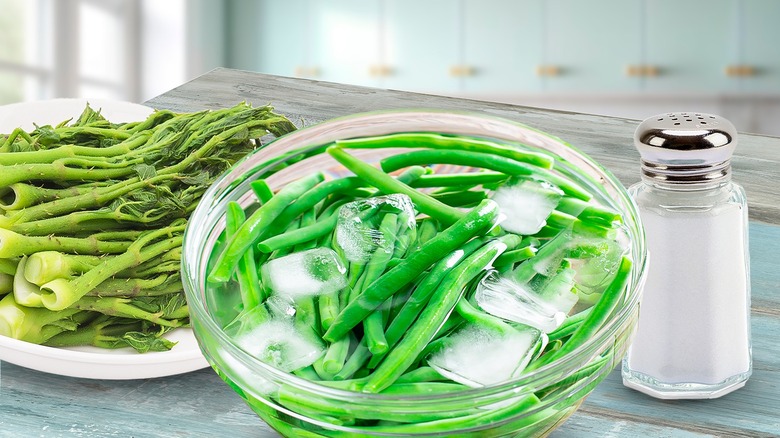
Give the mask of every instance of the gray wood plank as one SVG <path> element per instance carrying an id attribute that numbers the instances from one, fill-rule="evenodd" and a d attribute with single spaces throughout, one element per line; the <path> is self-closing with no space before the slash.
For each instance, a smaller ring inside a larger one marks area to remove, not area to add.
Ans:
<path id="1" fill-rule="evenodd" d="M 182 375 L 154 379 L 123 381 L 106 381 L 72 378 L 37 372 L 4 362 L 0 366 L 0 437 L 16 438 L 23 437 L 113 437 L 121 436 L 148 437 L 214 437 L 230 435 L 238 437 L 274 437 L 279 436 L 258 418 L 226 384 L 209 368 Z"/>
<path id="2" fill-rule="evenodd" d="M 639 157 L 632 143 L 633 133 L 639 121 L 634 120 L 533 108 L 504 104 L 404 92 L 266 75 L 227 69 L 217 69 L 150 100 L 149 105 L 183 112 L 224 107 L 246 101 L 256 105 L 270 104 L 300 126 L 306 126 L 336 117 L 367 111 L 419 108 L 471 111 L 501 117 L 527 124 L 561 138 L 578 147 L 615 174 L 626 186 L 639 180 Z M 771 223 L 780 223 L 780 190 L 775 189 L 780 165 L 780 139 L 743 133 L 733 161 L 734 178 L 745 186 L 749 199 L 751 219 Z"/>

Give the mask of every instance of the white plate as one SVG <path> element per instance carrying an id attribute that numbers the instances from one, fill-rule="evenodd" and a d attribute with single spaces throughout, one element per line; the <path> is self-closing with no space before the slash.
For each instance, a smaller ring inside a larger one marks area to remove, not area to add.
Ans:
<path id="1" fill-rule="evenodd" d="M 121 380 L 152 378 L 180 374 L 204 368 L 209 366 L 201 352 L 191 329 L 183 328 L 169 332 L 165 338 L 178 343 L 169 351 L 140 354 L 129 348 L 112 350 L 90 347 L 56 348 L 37 345 L 0 335 L 0 360 L 44 372 L 80 378 Z M 124 122 L 142 120 L 154 110 L 145 106 L 126 102 L 95 99 L 54 99 L 44 101 L 26 102 L 0 106 L 0 133 L 7 134 L 18 127 L 28 130 L 34 129 L 33 123 L 40 125 L 49 124 L 53 126 L 65 120 L 78 117 L 89 102 L 93 109 L 100 109 L 102 115 L 112 122 Z"/>

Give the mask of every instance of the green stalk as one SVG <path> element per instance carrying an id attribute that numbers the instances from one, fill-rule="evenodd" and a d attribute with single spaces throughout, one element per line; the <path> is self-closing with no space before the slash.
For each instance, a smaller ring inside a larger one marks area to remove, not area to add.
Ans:
<path id="1" fill-rule="evenodd" d="M 80 311 L 79 309 L 71 308 L 56 312 L 43 308 L 22 306 L 15 301 L 14 294 L 6 294 L 0 301 L 0 335 L 20 340 L 37 343 L 37 338 L 41 327 L 69 318 Z"/>
<path id="2" fill-rule="evenodd" d="M 153 296 L 166 295 L 183 290 L 179 274 L 175 273 L 170 275 L 164 274 L 151 278 L 112 278 L 104 281 L 87 293 L 87 296 L 93 296 L 104 297 L 115 296 L 129 298 L 143 296 Z"/>
<path id="3" fill-rule="evenodd" d="M 72 309 L 95 311 L 106 315 L 148 321 L 161 326 L 174 328 L 184 326 L 186 322 L 187 314 L 187 310 L 186 305 L 176 309 L 176 313 L 168 314 L 161 312 L 151 312 L 134 305 L 132 299 L 116 297 L 94 297 L 86 296 L 73 303 Z"/>
<path id="4" fill-rule="evenodd" d="M 41 298 L 44 305 L 51 310 L 61 310 L 72 305 L 96 286 L 121 271 L 138 265 L 171 249 L 181 245 L 182 241 L 181 233 L 184 229 L 185 225 L 178 225 L 159 230 L 151 231 L 131 244 L 125 252 L 86 272 L 73 280 L 57 279 L 45 284 L 41 288 Z M 149 243 L 161 237 L 166 239 L 156 243 Z"/>
<path id="5" fill-rule="evenodd" d="M 24 278 L 30 282 L 40 286 L 57 278 L 72 278 L 74 275 L 86 272 L 104 261 L 106 257 L 95 256 L 66 254 L 58 251 L 41 251 L 30 255 L 23 267 Z"/>
<path id="6" fill-rule="evenodd" d="M 81 254 L 90 254 L 97 255 L 109 253 L 118 253 L 126 251 L 133 242 L 121 241 L 100 241 L 93 236 L 86 238 L 80 238 L 49 236 L 26 236 L 0 228 L 0 258 L 12 258 L 43 251 L 50 251 L 73 252 Z"/>

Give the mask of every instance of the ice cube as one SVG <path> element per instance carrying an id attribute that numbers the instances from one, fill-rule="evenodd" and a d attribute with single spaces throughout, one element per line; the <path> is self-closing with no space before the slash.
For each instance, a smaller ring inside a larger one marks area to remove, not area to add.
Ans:
<path id="1" fill-rule="evenodd" d="M 289 296 L 279 295 L 272 295 L 265 300 L 265 305 L 270 313 L 273 317 L 282 317 L 293 318 L 298 313 L 298 309 L 296 308 L 295 303 Z"/>
<path id="2" fill-rule="evenodd" d="M 250 355 L 278 369 L 288 372 L 310 365 L 320 357 L 325 351 L 325 345 L 315 331 L 306 325 L 295 323 L 293 318 L 272 314 L 261 305 L 243 313 L 224 329 L 225 333 L 232 338 L 237 345 Z"/>
<path id="3" fill-rule="evenodd" d="M 528 325 L 547 333 L 555 329 L 562 324 L 566 317 L 567 313 L 554 307 L 559 304 L 557 300 L 549 301 L 537 293 L 527 284 L 522 284 L 493 272 L 484 278 L 479 284 L 475 292 L 475 298 L 479 306 L 485 311 L 493 315 L 506 320 Z"/>
<path id="4" fill-rule="evenodd" d="M 462 384 L 472 387 L 479 387 L 503 382 L 519 375 L 531 359 L 536 344 L 540 339 L 541 335 L 540 331 L 530 327 L 521 327 L 502 333 L 492 328 L 467 323 L 464 327 L 451 334 L 444 347 L 430 355 L 427 360 L 428 364 L 443 376 Z"/>
<path id="5" fill-rule="evenodd" d="M 541 230 L 546 224 L 546 220 L 557 205 L 562 196 L 562 192 L 556 187 L 548 183 L 531 180 L 522 180 L 516 183 L 500 186 L 490 197 L 499 205 L 501 212 L 505 217 L 501 224 L 502 228 L 508 231 L 524 235 L 534 234 Z"/>
<path id="6" fill-rule="evenodd" d="M 291 298 L 293 301 L 297 298 L 326 294 L 338 291 L 347 286 L 346 269 L 339 257 L 332 249 L 322 247 L 294 253 L 272 260 L 264 264 L 261 269 L 261 277 L 264 285 L 270 289 L 274 294 Z"/>
<path id="7" fill-rule="evenodd" d="M 407 195 L 399 194 L 391 194 L 354 201 L 343 205 L 339 211 L 339 216 L 336 227 L 335 240 L 348 261 L 358 263 L 367 263 L 371 256 L 377 249 L 388 247 L 383 240 L 383 236 L 379 229 L 384 213 L 394 213 L 399 215 L 399 235 L 405 233 L 412 235 L 416 235 L 416 226 L 414 206 L 411 200 Z M 392 246 L 389 251 L 394 251 Z"/>
<path id="8" fill-rule="evenodd" d="M 583 293 L 588 295 L 601 293 L 606 286 L 610 283 L 616 274 L 620 264 L 622 257 L 626 250 L 624 246 L 617 241 L 604 239 L 591 239 L 594 252 L 580 262 L 574 279 L 577 284 L 577 288 Z"/>
<path id="9" fill-rule="evenodd" d="M 578 272 L 571 268 L 569 263 L 566 263 L 566 267 L 562 268 L 559 272 L 533 285 L 532 288 L 543 301 L 551 307 L 567 315 L 577 303 L 579 299 L 578 294 L 573 291 L 574 283 L 574 277 Z"/>

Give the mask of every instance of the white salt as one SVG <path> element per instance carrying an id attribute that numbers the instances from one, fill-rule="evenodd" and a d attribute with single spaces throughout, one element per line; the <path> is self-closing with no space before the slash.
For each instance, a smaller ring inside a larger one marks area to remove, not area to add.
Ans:
<path id="1" fill-rule="evenodd" d="M 627 367 L 634 372 L 649 376 L 664 384 L 687 383 L 713 385 L 750 370 L 749 335 L 749 302 L 746 298 L 747 271 L 742 257 L 745 252 L 742 231 L 745 226 L 743 212 L 738 204 L 724 204 L 705 214 L 679 214 L 655 208 L 641 208 L 640 213 L 646 232 L 650 266 L 641 304 L 639 325 L 626 362 Z"/>

